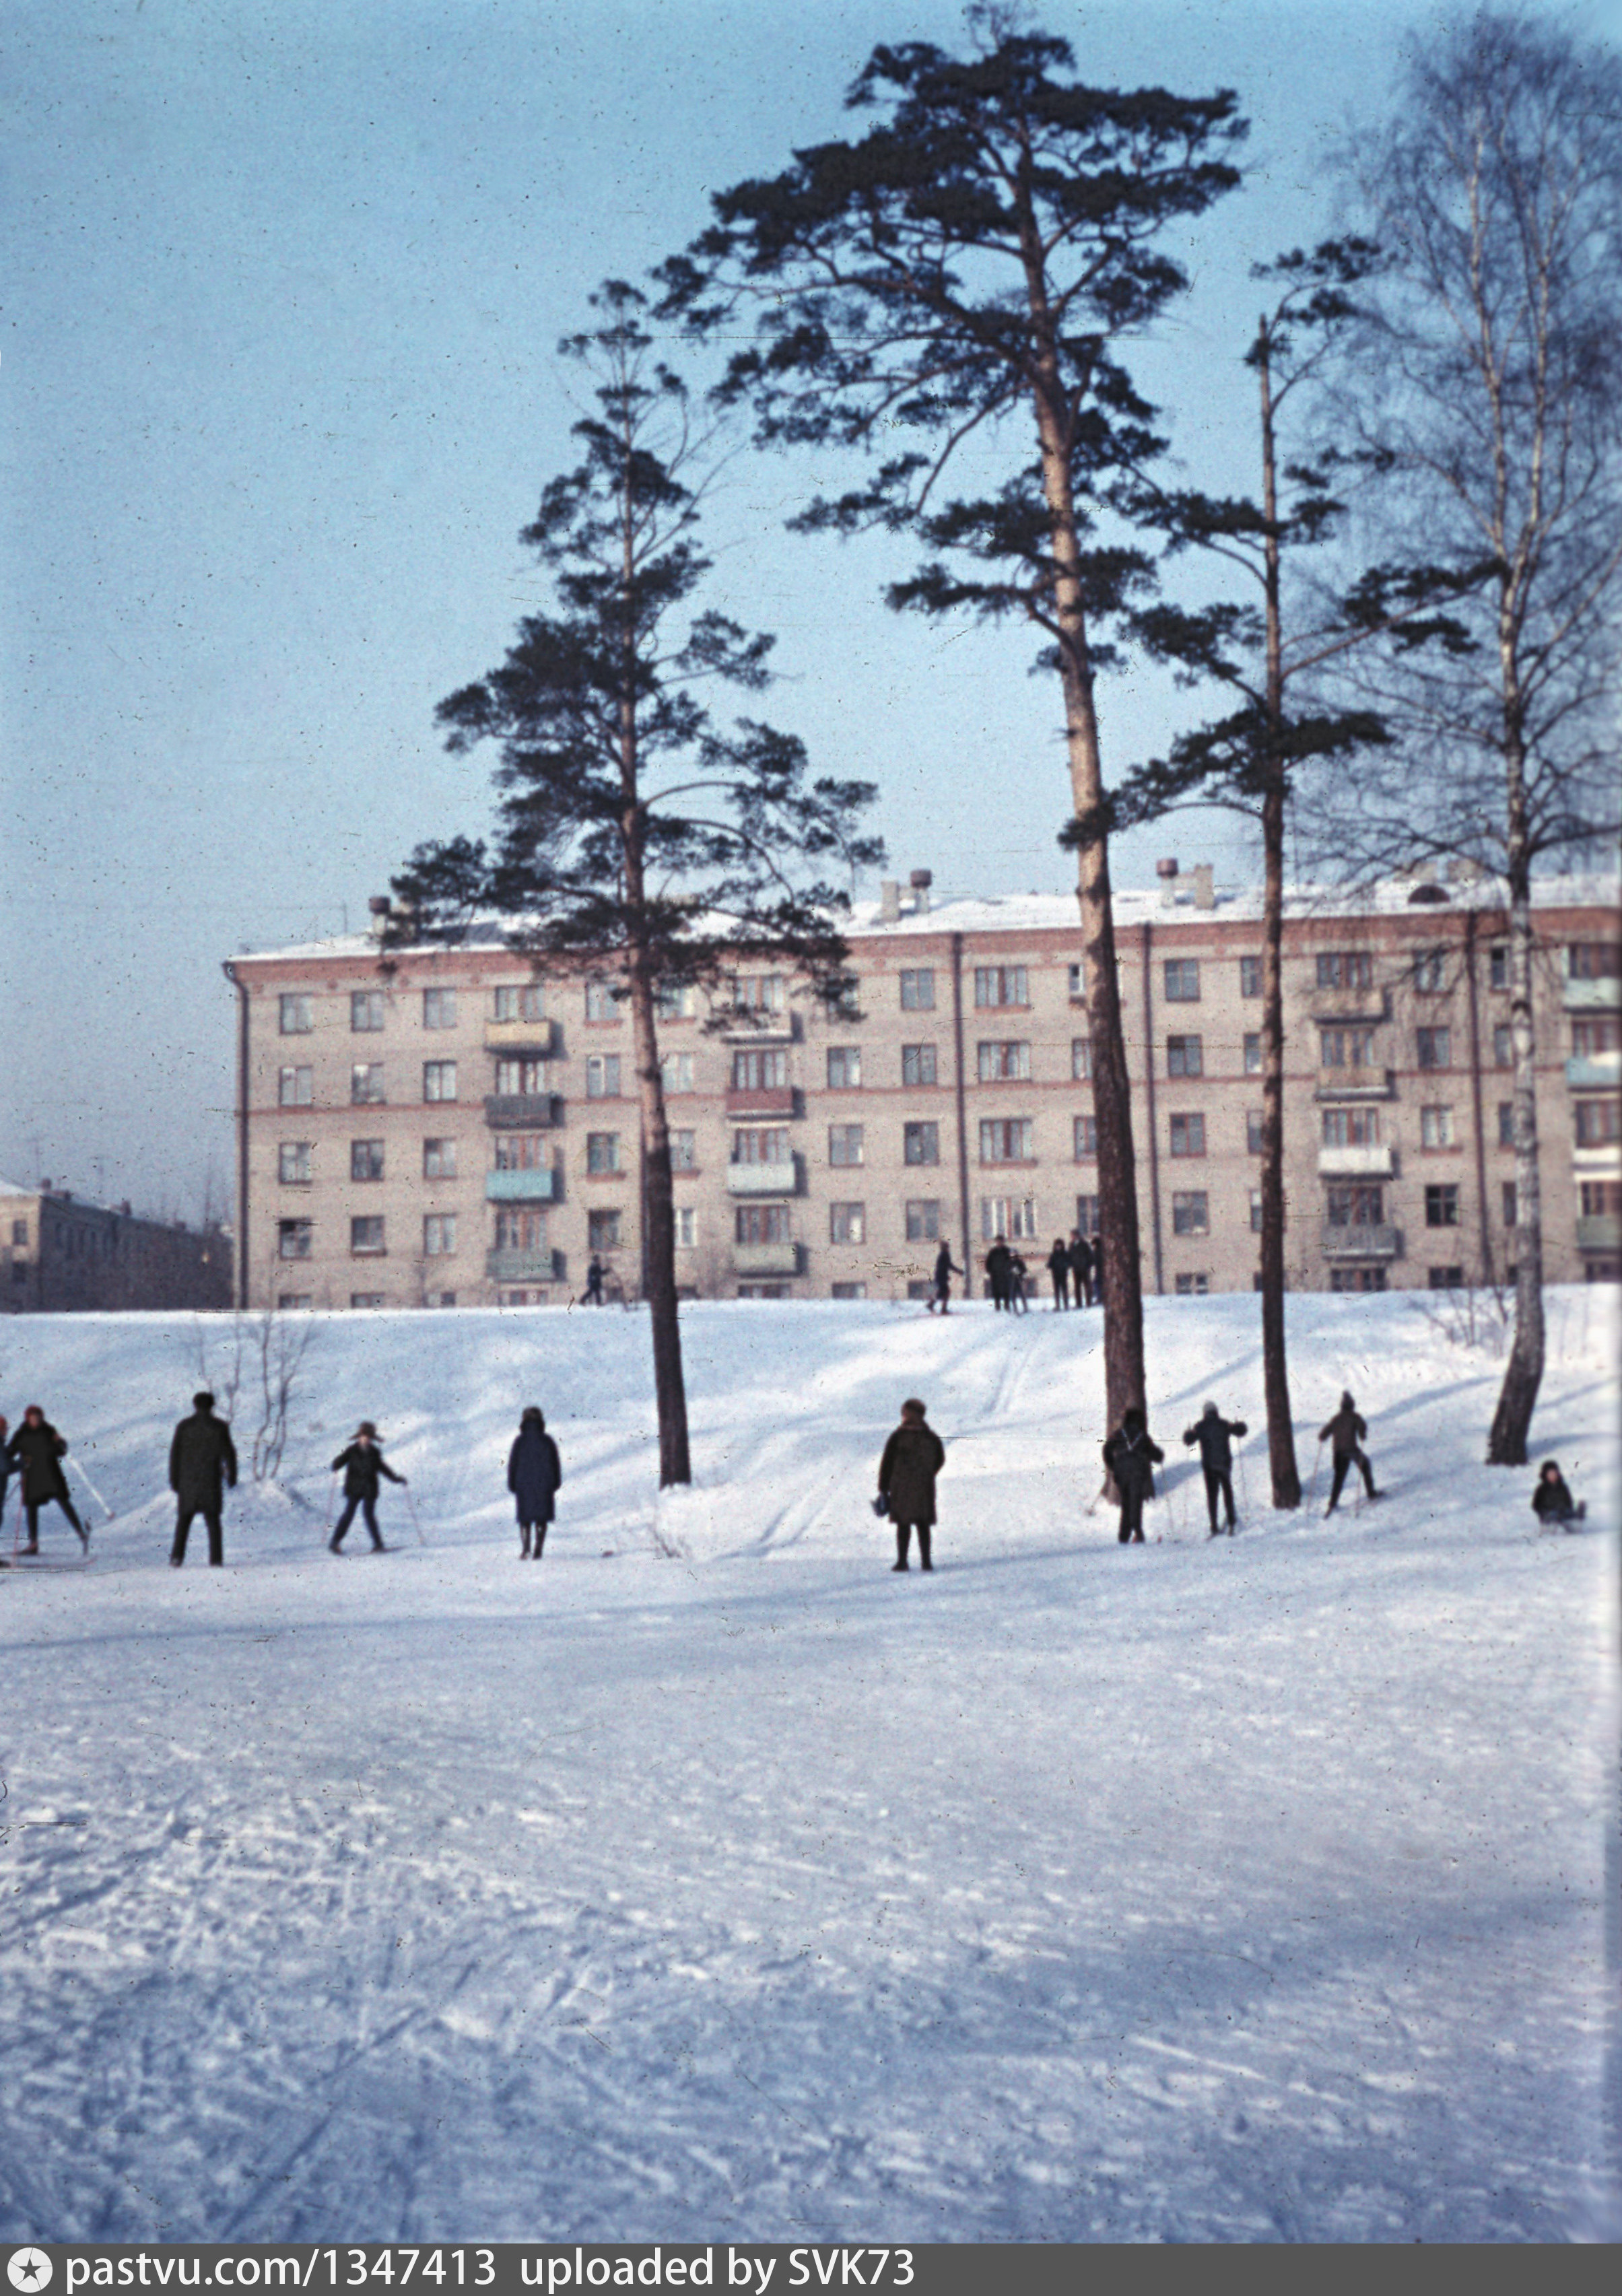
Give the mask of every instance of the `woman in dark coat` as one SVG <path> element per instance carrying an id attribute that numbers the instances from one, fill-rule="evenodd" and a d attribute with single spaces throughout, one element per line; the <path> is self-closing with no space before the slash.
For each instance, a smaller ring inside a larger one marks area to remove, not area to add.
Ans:
<path id="1" fill-rule="evenodd" d="M 46 1420 L 39 1405 L 30 1405 L 24 1413 L 24 1423 L 7 1445 L 7 1457 L 20 1471 L 22 1499 L 27 1519 L 28 1537 L 22 1552 L 30 1555 L 38 1554 L 38 1514 L 41 1506 L 53 1501 L 60 1506 L 78 1535 L 85 1551 L 88 1549 L 89 1535 L 74 1509 L 61 1462 L 69 1444 Z"/>
<path id="2" fill-rule="evenodd" d="M 1133 1406 L 1125 1412 L 1121 1427 L 1107 1439 L 1102 1447 L 1104 1466 L 1113 1475 L 1120 1497 L 1119 1543 L 1143 1543 L 1143 1512 L 1146 1500 L 1154 1496 L 1153 1465 L 1163 1461 L 1165 1454 L 1149 1437 L 1143 1411 Z"/>
<path id="3" fill-rule="evenodd" d="M 520 1431 L 510 1450 L 507 1478 L 508 1488 L 514 1496 L 521 1541 L 521 1559 L 541 1559 L 547 1527 L 554 1518 L 554 1496 L 563 1480 L 560 1456 L 554 1439 L 545 1431 L 544 1414 L 538 1407 L 529 1406 L 522 1412 Z"/>
<path id="4" fill-rule="evenodd" d="M 897 1529 L 897 1560 L 891 1569 L 906 1572 L 911 1533 L 916 1529 L 922 1570 L 931 1570 L 931 1531 L 936 1521 L 935 1480 L 944 1466 L 944 1445 L 926 1423 L 926 1406 L 922 1401 L 910 1398 L 901 1406 L 901 1423 L 889 1437 L 879 1465 L 878 1491 Z"/>

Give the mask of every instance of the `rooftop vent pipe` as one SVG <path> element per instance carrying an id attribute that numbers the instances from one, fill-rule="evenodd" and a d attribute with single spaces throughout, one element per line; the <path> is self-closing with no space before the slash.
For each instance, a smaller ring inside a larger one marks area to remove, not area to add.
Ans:
<path id="1" fill-rule="evenodd" d="M 922 915 L 929 914 L 930 906 L 930 894 L 933 881 L 931 870 L 925 868 L 912 870 L 910 876 L 910 884 L 913 893 L 915 914 Z"/>

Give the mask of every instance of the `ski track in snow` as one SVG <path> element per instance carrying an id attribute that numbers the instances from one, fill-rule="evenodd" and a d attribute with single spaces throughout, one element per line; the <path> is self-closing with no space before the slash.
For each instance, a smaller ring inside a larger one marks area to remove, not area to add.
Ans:
<path id="1" fill-rule="evenodd" d="M 1145 1549 L 1121 1552 L 1098 1492 L 1098 1318 L 751 1303 L 684 1311 L 696 1488 L 657 1497 L 645 1319 L 557 1313 L 321 1318 L 282 1485 L 234 1495 L 223 1574 L 168 1569 L 167 1431 L 197 1380 L 193 1318 L 17 1318 L 4 1332 L 4 1407 L 38 1394 L 117 1511 L 88 1571 L 0 1575 L 8 1696 L 0 1739 L 5 2126 L 0 2227 L 8 2239 L 1552 2240 L 1616 2236 L 1603 2103 L 1610 2015 L 1602 1904 L 1615 1739 L 1616 1537 L 1539 1538 L 1525 1473 L 1479 1464 L 1498 1372 L 1394 1296 L 1290 1302 L 1302 1476 L 1344 1382 L 1369 1416 L 1381 1505 L 1325 1526 L 1326 1463 L 1309 1513 L 1271 1517 L 1263 1436 L 1243 1448 L 1241 1537 L 1207 1546 L 1198 1463 L 1178 1439 L 1206 1397 L 1262 1425 L 1252 1300 L 1150 1302 L 1151 1423 L 1169 1454 Z M 1553 1294 L 1540 1425 L 1600 1524 L 1617 1521 L 1613 1297 Z M 892 1578 L 890 1531 L 867 1511 L 882 1439 L 907 1392 L 922 1394 L 948 1447 L 934 1578 Z M 392 1486 L 381 1503 L 391 1557 L 325 1555 L 330 1460 L 362 1413 L 377 1417 L 421 1510 L 426 1548 Z M 503 1483 L 520 1404 L 545 1404 L 567 1474 L 545 1562 L 522 1565 Z"/>

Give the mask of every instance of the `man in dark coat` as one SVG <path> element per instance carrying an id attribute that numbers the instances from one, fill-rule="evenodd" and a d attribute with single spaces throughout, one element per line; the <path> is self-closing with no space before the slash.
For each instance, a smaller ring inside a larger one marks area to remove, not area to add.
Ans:
<path id="1" fill-rule="evenodd" d="M 177 1500 L 177 1516 L 170 1560 L 172 1567 L 183 1566 L 191 1524 L 198 1513 L 202 1513 L 208 1531 L 209 1566 L 223 1566 L 223 1488 L 237 1485 L 238 1464 L 228 1424 L 214 1417 L 214 1396 L 206 1390 L 194 1395 L 193 1415 L 176 1423 L 169 1454 L 169 1485 Z"/>
<path id="2" fill-rule="evenodd" d="M 880 1462 L 878 1491 L 896 1528 L 897 1556 L 892 1570 L 907 1571 L 911 1532 L 916 1529 L 922 1570 L 931 1570 L 931 1531 L 936 1521 L 935 1481 L 945 1462 L 944 1445 L 926 1423 L 926 1406 L 918 1398 L 909 1398 L 902 1404 L 900 1425 L 889 1435 Z"/>
<path id="3" fill-rule="evenodd" d="M 1343 1390 L 1339 1410 L 1321 1431 L 1319 1442 L 1332 1441 L 1333 1464 L 1331 1493 L 1325 1516 L 1336 1512 L 1339 1496 L 1350 1467 L 1355 1464 L 1360 1468 L 1368 1499 L 1374 1500 L 1380 1496 L 1373 1480 L 1371 1464 L 1362 1447 L 1367 1433 L 1366 1423 L 1356 1411 L 1351 1392 Z"/>
<path id="4" fill-rule="evenodd" d="M 408 1480 L 390 1468 L 381 1456 L 375 1424 L 368 1421 L 361 1423 L 355 1441 L 332 1462 L 332 1472 L 343 1472 L 345 1505 L 329 1545 L 332 1552 L 337 1553 L 358 1508 L 362 1510 L 371 1536 L 373 1551 L 381 1551 L 384 1544 L 379 1531 L 375 1511 L 381 1476 L 405 1486 Z"/>
<path id="5" fill-rule="evenodd" d="M 1199 1444 L 1207 1498 L 1211 1537 L 1218 1535 L 1218 1496 L 1225 1502 L 1226 1530 L 1232 1536 L 1236 1527 L 1236 1515 L 1232 1484 L 1232 1439 L 1241 1439 L 1249 1433 L 1246 1423 L 1222 1420 L 1215 1402 L 1206 1402 L 1200 1419 L 1184 1433 L 1184 1445 Z"/>
<path id="6" fill-rule="evenodd" d="M 1054 1297 L 1054 1312 L 1066 1310 L 1070 1303 L 1069 1296 L 1070 1267 L 1068 1246 L 1062 1238 L 1056 1238 L 1046 1261 L 1052 1279 Z"/>
<path id="7" fill-rule="evenodd" d="M 87 1553 L 90 1537 L 73 1506 L 61 1461 L 69 1448 L 67 1442 L 46 1420 L 40 1406 L 31 1404 L 25 1410 L 23 1425 L 12 1436 L 6 1448 L 10 1463 L 20 1470 L 22 1499 L 29 1533 L 22 1552 L 29 1555 L 38 1554 L 38 1517 L 41 1505 L 53 1502 L 59 1505 L 80 1538 L 82 1546 Z"/>
<path id="8" fill-rule="evenodd" d="M 937 1254 L 933 1272 L 934 1291 L 928 1303 L 928 1312 L 934 1313 L 938 1306 L 943 1315 L 949 1313 L 950 1279 L 954 1274 L 963 1275 L 966 1271 L 955 1266 L 951 1258 L 949 1239 L 942 1239 Z"/>
<path id="9" fill-rule="evenodd" d="M 1093 1303 L 1094 1252 L 1087 1240 L 1077 1230 L 1073 1232 L 1068 1250 L 1068 1257 L 1077 1308 L 1090 1307 Z"/>
<path id="10" fill-rule="evenodd" d="M 1124 1414 L 1121 1427 L 1108 1439 L 1102 1447 L 1103 1464 L 1116 1482 L 1120 1499 L 1119 1543 L 1143 1543 L 1143 1512 L 1146 1500 L 1154 1496 L 1153 1465 L 1162 1462 L 1165 1455 L 1148 1435 L 1144 1413 L 1136 1406 L 1129 1406 Z"/>
<path id="11" fill-rule="evenodd" d="M 554 1497 L 562 1480 L 560 1455 L 553 1439 L 545 1431 L 544 1415 L 537 1406 L 528 1406 L 522 1411 L 520 1431 L 510 1450 L 506 1485 L 514 1497 L 521 1540 L 521 1559 L 541 1559 L 546 1529 L 554 1517 Z"/>
<path id="12" fill-rule="evenodd" d="M 606 1270 L 604 1263 L 594 1254 L 588 1266 L 583 1304 L 594 1304 L 600 1307 L 605 1304 L 602 1289 Z"/>
<path id="13" fill-rule="evenodd" d="M 1010 1294 L 1012 1255 L 1004 1240 L 998 1236 L 986 1255 L 985 1263 L 987 1277 L 995 1308 L 1004 1311 L 1010 1309 Z"/>

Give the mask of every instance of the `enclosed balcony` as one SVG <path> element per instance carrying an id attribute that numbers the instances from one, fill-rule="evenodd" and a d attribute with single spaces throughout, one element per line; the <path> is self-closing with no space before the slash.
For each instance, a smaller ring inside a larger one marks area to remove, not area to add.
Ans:
<path id="1" fill-rule="evenodd" d="M 558 1175 L 555 1168 L 495 1169 L 487 1173 L 485 1193 L 487 1201 L 497 1202 L 547 1202 L 556 1201 L 559 1195 Z"/>
<path id="2" fill-rule="evenodd" d="M 484 1103 L 486 1125 L 490 1128 L 526 1129 L 553 1127 L 563 1122 L 561 1096 L 545 1093 L 537 1095 L 486 1095 Z"/>
<path id="3" fill-rule="evenodd" d="M 1570 1088 L 1622 1090 L 1622 1054 L 1613 1052 L 1587 1057 L 1573 1057 L 1565 1062 L 1566 1081 Z"/>
<path id="4" fill-rule="evenodd" d="M 1390 1260 L 1402 1256 L 1402 1234 L 1394 1226 L 1364 1224 L 1335 1225 L 1325 1221 L 1321 1227 L 1321 1253 L 1325 1259 L 1339 1261 Z"/>
<path id="5" fill-rule="evenodd" d="M 487 1280 L 498 1283 L 511 1283 L 559 1280 L 563 1275 L 562 1253 L 552 1249 L 495 1248 L 487 1252 L 486 1267 Z"/>
<path id="6" fill-rule="evenodd" d="M 1318 1153 L 1318 1169 L 1320 1176 L 1329 1178 L 1389 1178 L 1396 1176 L 1396 1159 L 1393 1148 L 1384 1143 L 1320 1146 Z"/>
<path id="7" fill-rule="evenodd" d="M 1389 1021 L 1392 1015 L 1390 990 L 1376 988 L 1315 988 L 1308 991 L 1307 1010 L 1312 1021 L 1323 1025 L 1376 1026 Z"/>
<path id="8" fill-rule="evenodd" d="M 1622 980 L 1613 976 L 1608 978 L 1585 979 L 1566 978 L 1561 983 L 1561 998 L 1564 1010 L 1569 1013 L 1585 1013 L 1616 1012 L 1622 1004 Z"/>
<path id="9" fill-rule="evenodd" d="M 785 1046 L 800 1040 L 799 1014 L 784 1010 L 762 1010 L 757 1013 L 747 1007 L 736 1008 L 728 1013 L 718 1033 L 725 1043 L 769 1046 Z"/>
<path id="10" fill-rule="evenodd" d="M 1314 1098 L 1317 1103 L 1356 1103 L 1393 1099 L 1397 1096 L 1395 1074 L 1392 1070 L 1371 1069 L 1346 1071 L 1346 1081 L 1322 1081 L 1315 1090 Z"/>
<path id="11" fill-rule="evenodd" d="M 796 1112 L 796 1091 L 791 1085 L 754 1087 L 729 1086 L 725 1094 L 725 1109 L 729 1115 L 742 1117 L 792 1117 Z"/>
<path id="12" fill-rule="evenodd" d="M 484 1042 L 487 1051 L 516 1057 L 546 1058 L 553 1056 L 556 1043 L 556 1023 L 549 1019 L 514 1019 L 485 1021 Z"/>
<path id="13" fill-rule="evenodd" d="M 763 1242 L 735 1242 L 733 1249 L 735 1271 L 741 1277 L 790 1276 L 799 1275 L 800 1267 L 799 1246 L 791 1240 Z"/>
<path id="14" fill-rule="evenodd" d="M 735 1196 L 786 1198 L 799 1193 L 799 1166 L 798 1159 L 791 1157 L 774 1161 L 730 1163 L 726 1168 L 727 1193 Z"/>
<path id="15" fill-rule="evenodd" d="M 1579 1250 L 1588 1251 L 1615 1251 L 1622 1250 L 1622 1213 L 1611 1212 L 1579 1216 L 1577 1222 L 1577 1242 Z"/>

